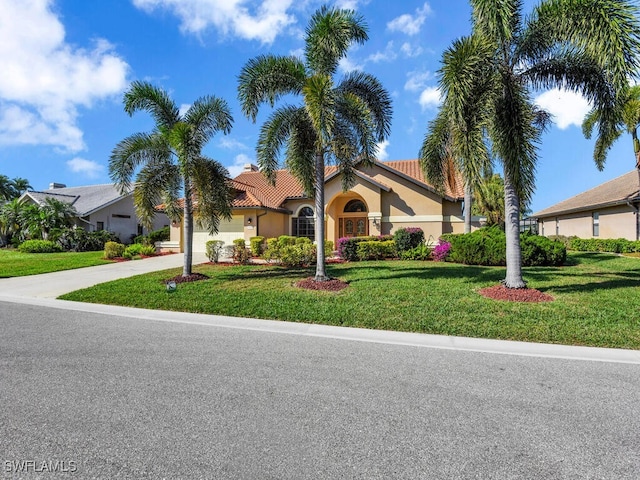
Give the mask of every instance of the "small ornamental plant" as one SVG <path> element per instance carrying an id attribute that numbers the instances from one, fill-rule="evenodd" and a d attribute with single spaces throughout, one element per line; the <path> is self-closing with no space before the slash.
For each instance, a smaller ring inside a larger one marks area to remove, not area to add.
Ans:
<path id="1" fill-rule="evenodd" d="M 432 252 L 432 257 L 434 261 L 445 261 L 451 249 L 451 243 L 448 242 L 441 239 L 439 239 Z"/>

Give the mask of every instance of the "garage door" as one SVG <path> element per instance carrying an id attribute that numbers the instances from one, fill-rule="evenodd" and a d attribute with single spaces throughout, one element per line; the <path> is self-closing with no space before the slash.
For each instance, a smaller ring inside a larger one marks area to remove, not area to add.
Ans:
<path id="1" fill-rule="evenodd" d="M 205 246 L 207 241 L 212 240 L 221 240 L 227 245 L 233 245 L 233 240 L 240 238 L 244 238 L 244 218 L 243 214 L 238 216 L 233 216 L 230 221 L 222 221 L 219 226 L 218 234 L 212 236 L 205 230 L 201 230 L 196 226 L 194 230 L 194 237 L 193 248 L 194 252 L 205 252 Z"/>

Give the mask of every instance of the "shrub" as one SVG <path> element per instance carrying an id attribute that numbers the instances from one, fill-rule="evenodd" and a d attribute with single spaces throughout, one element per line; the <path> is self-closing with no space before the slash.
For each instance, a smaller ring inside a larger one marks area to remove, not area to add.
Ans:
<path id="1" fill-rule="evenodd" d="M 358 244 L 362 242 L 376 241 L 379 242 L 393 241 L 393 237 L 389 236 L 382 236 L 376 237 L 368 236 L 366 237 L 343 237 L 338 240 L 338 256 L 347 261 L 355 261 L 359 260 L 358 251 Z M 388 256 L 395 256 L 395 242 L 392 254 L 391 252 Z"/>
<path id="2" fill-rule="evenodd" d="M 506 264 L 506 238 L 504 233 L 497 225 L 492 227 L 484 228 L 468 234 L 454 234 L 442 235 L 442 239 L 451 243 L 451 247 L 449 259 L 454 262 L 475 265 L 502 266 Z M 526 232 L 521 235 L 520 240 L 522 255 L 522 262 L 524 266 L 537 266 L 562 265 L 566 259 L 566 249 L 562 243 Z"/>
<path id="3" fill-rule="evenodd" d="M 400 253 L 409 250 L 413 249 L 424 243 L 425 239 L 423 229 L 416 227 L 409 227 L 407 228 L 399 228 L 394 234 L 394 240 L 396 244 L 397 251 Z"/>
<path id="4" fill-rule="evenodd" d="M 261 236 L 254 236 L 249 239 L 251 251 L 252 255 L 257 257 L 262 255 L 264 248 L 264 243 L 265 237 Z"/>
<path id="5" fill-rule="evenodd" d="M 104 258 L 108 259 L 112 259 L 122 257 L 125 249 L 125 245 L 114 241 L 110 241 L 105 244 L 104 251 Z"/>
<path id="6" fill-rule="evenodd" d="M 392 257 L 395 255 L 395 242 L 391 240 L 386 241 L 371 240 L 367 241 L 356 242 L 357 247 L 356 252 L 359 260 L 377 260 Z"/>
<path id="7" fill-rule="evenodd" d="M 631 241 L 623 238 L 615 239 L 597 239 L 593 238 L 589 239 L 583 239 L 576 237 L 572 237 L 569 242 L 569 249 L 578 251 L 595 252 L 627 253 L 640 252 L 640 241 Z"/>
<path id="8" fill-rule="evenodd" d="M 281 235 L 278 239 L 278 243 L 280 247 L 283 247 L 289 245 L 295 245 L 297 237 L 285 235 Z"/>
<path id="9" fill-rule="evenodd" d="M 334 246 L 334 242 L 329 240 L 325 240 L 324 246 L 325 258 L 329 258 L 333 256 Z"/>
<path id="10" fill-rule="evenodd" d="M 422 260 L 420 261 L 428 260 L 431 256 L 432 251 L 430 247 L 425 244 L 421 244 L 414 248 L 405 251 L 400 253 L 400 258 L 404 260 Z"/>
<path id="11" fill-rule="evenodd" d="M 219 240 L 211 240 L 206 242 L 205 247 L 207 257 L 211 263 L 212 262 L 217 263 L 219 260 L 220 254 L 224 246 L 224 242 Z"/>
<path id="12" fill-rule="evenodd" d="M 280 249 L 280 260 L 283 266 L 290 267 L 302 267 L 310 265 L 316 261 L 316 246 L 309 242 L 307 243 L 302 243 L 294 245 L 286 245 Z"/>
<path id="13" fill-rule="evenodd" d="M 233 250 L 233 254 L 232 256 L 235 263 L 245 264 L 249 263 L 251 257 L 250 250 L 246 248 L 246 243 L 244 239 L 235 239 L 233 242 L 234 245 Z"/>
<path id="14" fill-rule="evenodd" d="M 56 243 L 52 241 L 48 240 L 27 240 L 18 246 L 18 251 L 25 253 L 53 253 L 62 251 L 62 247 Z"/>
<path id="15" fill-rule="evenodd" d="M 279 238 L 270 238 L 266 240 L 266 247 L 263 253 L 263 258 L 268 261 L 277 260 L 279 259 L 279 253 L 280 249 L 279 244 Z"/>
<path id="16" fill-rule="evenodd" d="M 144 250 L 145 245 L 133 243 L 135 244 L 128 245 L 125 249 L 122 256 L 123 258 L 130 259 L 134 258 L 134 257 L 142 255 Z M 155 253 L 155 248 L 154 251 Z"/>
<path id="17" fill-rule="evenodd" d="M 104 230 L 100 231 L 88 232 L 80 227 L 69 227 L 65 228 L 52 230 L 49 235 L 49 239 L 59 244 L 63 250 L 80 252 L 89 251 L 97 251 L 104 250 L 106 243 L 110 241 L 118 241 L 119 239 L 115 233 Z"/>
<path id="18" fill-rule="evenodd" d="M 140 255 L 149 257 L 150 256 L 156 256 L 157 252 L 156 251 L 156 247 L 153 245 L 143 245 L 141 249 L 140 250 Z"/>
<path id="19" fill-rule="evenodd" d="M 147 235 L 143 235 L 135 236 L 132 243 L 138 243 L 146 245 L 155 245 L 156 242 L 162 241 L 166 241 L 170 239 L 170 228 L 171 227 L 167 226 L 151 232 Z"/>
<path id="20" fill-rule="evenodd" d="M 296 237 L 295 243 L 296 245 L 305 244 L 312 244 L 313 242 L 307 237 Z"/>
<path id="21" fill-rule="evenodd" d="M 432 252 L 432 257 L 434 261 L 445 261 L 449 254 L 451 249 L 451 243 L 448 242 L 441 239 L 439 239 Z"/>

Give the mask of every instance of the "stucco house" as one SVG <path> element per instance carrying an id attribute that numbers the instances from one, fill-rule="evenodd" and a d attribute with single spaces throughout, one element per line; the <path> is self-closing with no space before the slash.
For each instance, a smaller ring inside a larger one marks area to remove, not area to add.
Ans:
<path id="1" fill-rule="evenodd" d="M 27 191 L 20 197 L 19 202 L 30 202 L 41 205 L 50 197 L 72 205 L 78 214 L 74 220 L 74 224 L 88 231 L 107 230 L 117 234 L 122 242 L 129 243 L 133 236 L 149 232 L 142 226 L 135 212 L 133 201 L 133 191 L 122 195 L 114 184 L 108 184 L 72 187 L 67 187 L 63 184 L 51 183 L 49 189 L 44 191 Z M 157 213 L 153 223 L 153 230 L 170 225 L 170 219 L 163 213 Z"/>
<path id="2" fill-rule="evenodd" d="M 576 236 L 582 238 L 624 238 L 630 240 L 640 240 L 640 217 L 638 213 L 640 206 L 640 173 L 635 169 L 623 175 L 554 205 L 533 214 L 538 219 L 538 231 L 540 235 L 548 236 L 553 235 Z"/>
<path id="3" fill-rule="evenodd" d="M 377 162 L 371 167 L 357 166 L 356 171 L 356 184 L 348 191 L 343 193 L 339 173 L 335 167 L 327 167 L 325 171 L 325 199 L 326 239 L 336 242 L 340 237 L 392 234 L 400 227 L 419 227 L 423 229 L 426 238 L 435 240 L 444 233 L 462 233 L 464 229 L 462 210 L 463 191 L 446 190 L 442 196 L 424 179 L 418 160 Z M 232 181 L 235 192 L 231 221 L 221 223 L 218 235 L 211 236 L 207 231 L 195 229 L 193 248 L 195 252 L 204 252 L 206 241 L 214 239 L 230 244 L 236 239 L 243 238 L 247 241 L 254 236 L 269 238 L 284 235 L 303 236 L 314 239 L 314 199 L 307 196 L 294 176 L 287 170 L 277 170 L 275 186 L 271 186 L 256 166 L 247 164 L 242 172 Z M 178 223 L 171 227 L 171 241 L 161 244 L 167 250 L 182 248 L 182 228 Z M 479 218 L 474 218 L 474 226 L 479 227 Z"/>

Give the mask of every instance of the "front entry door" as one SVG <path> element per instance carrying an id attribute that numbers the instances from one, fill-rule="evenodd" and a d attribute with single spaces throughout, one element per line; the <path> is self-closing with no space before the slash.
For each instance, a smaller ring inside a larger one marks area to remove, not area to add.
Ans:
<path id="1" fill-rule="evenodd" d="M 340 218 L 339 225 L 339 237 L 368 236 L 368 221 L 367 217 L 346 217 Z"/>

